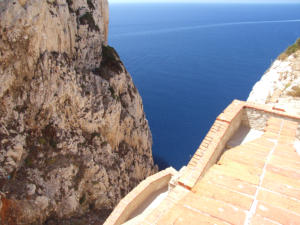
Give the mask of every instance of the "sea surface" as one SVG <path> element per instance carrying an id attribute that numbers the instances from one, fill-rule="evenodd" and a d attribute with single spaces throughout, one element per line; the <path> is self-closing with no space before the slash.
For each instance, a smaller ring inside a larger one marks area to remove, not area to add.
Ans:
<path id="1" fill-rule="evenodd" d="M 218 115 L 234 99 L 246 100 L 253 86 L 278 56 L 282 52 L 300 36 L 300 4 L 166 4 L 110 4 L 110 25 L 109 44 L 115 47 L 134 81 L 142 97 L 146 116 L 149 122 L 153 137 L 153 153 L 155 161 L 162 169 L 168 166 L 178 169 L 187 164 Z"/>

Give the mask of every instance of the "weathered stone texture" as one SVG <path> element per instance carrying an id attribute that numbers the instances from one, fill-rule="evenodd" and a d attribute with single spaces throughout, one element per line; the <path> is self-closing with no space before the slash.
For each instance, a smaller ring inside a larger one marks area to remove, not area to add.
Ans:
<path id="1" fill-rule="evenodd" d="M 113 208 L 119 200 L 143 179 L 153 173 L 156 169 L 153 163 L 151 148 L 152 142 L 151 133 L 143 110 L 142 101 L 136 88 L 115 50 L 107 45 L 108 23 L 108 0 L 5 0 L 0 2 L 0 182 L 1 199 L 0 210 L 1 224 L 43 224 L 65 224 L 59 221 L 77 215 L 82 215 L 87 212 L 97 211 L 99 218 L 104 216 L 100 213 Z"/>
<path id="2" fill-rule="evenodd" d="M 261 78 L 254 86 L 249 96 L 247 101 L 270 105 L 283 109 L 292 114 L 300 115 L 300 52 L 297 51 L 285 59 L 279 59 L 275 60 L 271 66 Z"/>

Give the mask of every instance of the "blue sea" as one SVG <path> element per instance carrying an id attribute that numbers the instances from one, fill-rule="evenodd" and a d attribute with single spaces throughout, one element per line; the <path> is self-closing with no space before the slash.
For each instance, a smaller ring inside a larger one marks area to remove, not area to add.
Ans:
<path id="1" fill-rule="evenodd" d="M 172 166 L 178 169 L 187 164 L 205 136 L 215 119 L 222 111 L 234 99 L 246 100 L 253 86 L 276 58 L 282 52 L 300 36 L 300 4 L 156 4 L 110 4 L 110 25 L 109 44 L 115 47 L 134 81 L 142 97 L 147 118 L 149 122 L 153 137 L 153 153 L 155 161 L 162 169 L 168 166 Z"/>

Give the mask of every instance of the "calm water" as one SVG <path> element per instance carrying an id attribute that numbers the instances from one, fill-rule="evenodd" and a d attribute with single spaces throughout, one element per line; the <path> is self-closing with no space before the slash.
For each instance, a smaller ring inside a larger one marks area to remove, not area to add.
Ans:
<path id="1" fill-rule="evenodd" d="M 153 152 L 156 162 L 163 168 L 170 165 L 178 169 L 189 161 L 217 116 L 233 99 L 246 100 L 254 84 L 268 68 L 273 60 L 289 45 L 293 43 L 300 35 L 300 5 L 237 5 L 190 4 L 110 4 L 110 44 L 116 48 L 125 64 L 142 96 L 145 110 L 153 136 Z"/>

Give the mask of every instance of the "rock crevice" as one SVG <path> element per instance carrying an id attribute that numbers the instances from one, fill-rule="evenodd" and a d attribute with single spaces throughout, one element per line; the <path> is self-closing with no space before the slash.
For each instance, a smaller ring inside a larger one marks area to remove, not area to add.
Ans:
<path id="1" fill-rule="evenodd" d="M 73 224 L 77 222 L 89 224 L 99 223 L 116 204 L 119 200 L 142 180 L 156 171 L 152 157 L 152 136 L 143 109 L 142 100 L 127 71 L 115 50 L 107 45 L 108 25 L 108 0 L 4 0 L 0 4 L 0 177 L 0 190 L 1 194 L 0 215 L 1 224 Z"/>

